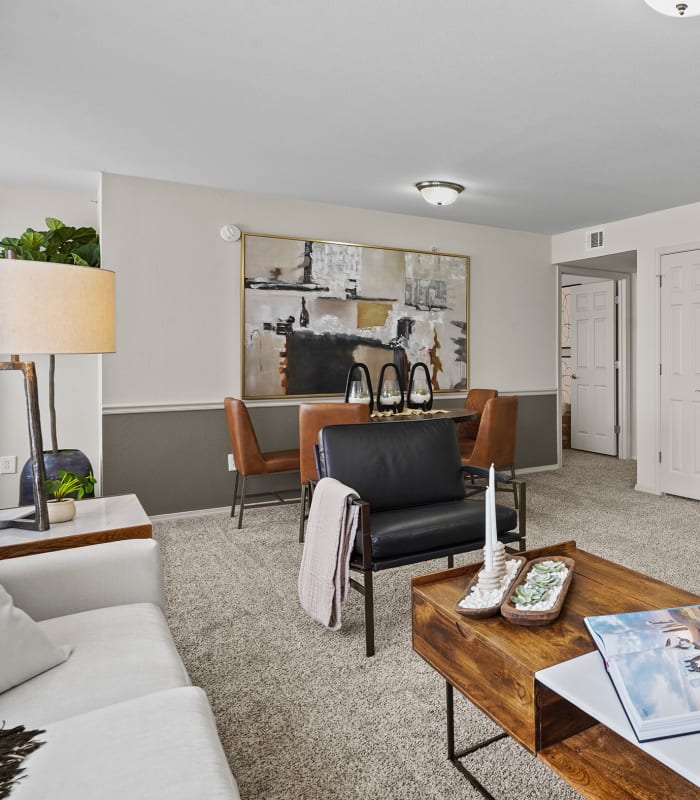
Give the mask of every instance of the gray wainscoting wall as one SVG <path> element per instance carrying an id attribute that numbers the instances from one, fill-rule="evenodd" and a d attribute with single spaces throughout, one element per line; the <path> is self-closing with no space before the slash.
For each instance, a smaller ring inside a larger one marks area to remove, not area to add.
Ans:
<path id="1" fill-rule="evenodd" d="M 103 494 L 110 495 L 136 493 L 147 513 L 152 515 L 230 506 L 235 474 L 229 471 L 227 458 L 231 450 L 222 403 L 222 409 L 151 412 L 147 413 L 111 413 L 103 415 Z M 516 451 L 516 469 L 557 464 L 557 443 L 556 394 L 519 396 L 518 432 Z M 262 450 L 298 448 L 298 406 L 294 406 L 250 407 L 249 411 Z M 248 479 L 248 493 L 299 489 L 299 474 L 294 472 Z M 440 407 L 460 407 L 464 404 L 460 398 L 435 403 Z"/>

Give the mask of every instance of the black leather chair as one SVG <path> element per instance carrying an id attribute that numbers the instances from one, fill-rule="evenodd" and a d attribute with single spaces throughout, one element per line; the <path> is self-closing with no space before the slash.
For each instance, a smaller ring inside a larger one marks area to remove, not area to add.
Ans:
<path id="1" fill-rule="evenodd" d="M 455 554 L 482 548 L 484 543 L 485 513 L 483 499 L 465 498 L 464 474 L 471 469 L 462 467 L 456 426 L 450 420 L 432 420 L 328 426 L 320 430 L 317 456 L 320 476 L 335 478 L 359 494 L 360 523 L 351 556 L 350 569 L 363 574 L 363 583 L 351 579 L 351 585 L 365 596 L 366 655 L 374 655 L 373 572 L 447 556 L 449 568 Z M 496 520 L 499 540 L 525 550 L 525 483 L 516 481 L 519 509 L 496 505 Z M 511 476 L 500 474 L 497 479 L 510 484 Z"/>

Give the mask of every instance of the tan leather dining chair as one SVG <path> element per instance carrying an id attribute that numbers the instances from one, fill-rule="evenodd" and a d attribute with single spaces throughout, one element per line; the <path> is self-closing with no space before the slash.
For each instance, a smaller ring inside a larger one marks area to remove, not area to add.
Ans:
<path id="1" fill-rule="evenodd" d="M 514 461 L 517 427 L 518 398 L 513 396 L 490 398 L 485 404 L 475 441 L 471 450 L 461 449 L 462 465 L 466 467 L 472 466 L 488 470 L 492 462 L 496 470 L 510 469 L 511 479 L 515 480 Z M 517 509 L 517 493 L 514 487 L 513 492 Z"/>
<path id="2" fill-rule="evenodd" d="M 330 425 L 370 422 L 370 413 L 368 404 L 354 403 L 309 402 L 300 404 L 299 411 L 300 470 L 301 492 L 299 541 L 304 542 L 304 531 L 311 495 L 309 482 L 318 479 L 314 449 L 318 441 L 318 435 L 321 429 Z"/>
<path id="3" fill-rule="evenodd" d="M 234 517 L 238 488 L 239 476 L 243 476 L 238 523 L 237 527 L 241 529 L 246 493 L 246 480 L 248 476 L 270 474 L 298 470 L 300 466 L 300 453 L 298 449 L 262 453 L 247 409 L 243 401 L 227 396 L 224 401 L 228 427 L 236 470 L 236 474 L 231 513 Z"/>
<path id="4" fill-rule="evenodd" d="M 476 418 L 459 424 L 458 429 L 458 437 L 461 451 L 463 456 L 470 454 L 473 449 L 476 439 L 480 422 L 486 402 L 491 399 L 498 396 L 498 391 L 495 389 L 486 389 L 474 388 L 469 390 L 465 402 L 465 409 L 479 414 Z"/>

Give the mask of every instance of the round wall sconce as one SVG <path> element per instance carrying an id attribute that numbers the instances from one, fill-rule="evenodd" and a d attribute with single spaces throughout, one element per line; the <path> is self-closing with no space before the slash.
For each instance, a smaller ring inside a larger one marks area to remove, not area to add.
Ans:
<path id="1" fill-rule="evenodd" d="M 439 206 L 452 204 L 464 189 L 463 185 L 457 183 L 444 181 L 422 181 L 414 184 L 423 197 L 428 203 Z"/>

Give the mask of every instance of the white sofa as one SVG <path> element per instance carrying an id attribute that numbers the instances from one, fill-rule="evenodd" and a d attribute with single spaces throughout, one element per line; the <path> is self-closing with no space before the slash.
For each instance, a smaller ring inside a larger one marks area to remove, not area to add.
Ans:
<path id="1" fill-rule="evenodd" d="M 157 541 L 144 539 L 122 541 L 0 561 L 0 583 L 14 599 L 14 605 L 35 619 L 54 644 L 73 646 L 68 660 L 0 694 L 0 720 L 9 728 L 19 725 L 46 730 L 39 738 L 46 743 L 25 760 L 26 774 L 11 792 L 11 800 L 122 800 L 239 799 L 239 792 L 220 744 L 213 715 L 203 690 L 193 687 L 171 637 L 163 612 L 161 560 Z"/>

